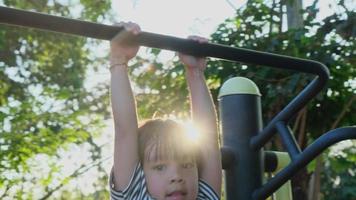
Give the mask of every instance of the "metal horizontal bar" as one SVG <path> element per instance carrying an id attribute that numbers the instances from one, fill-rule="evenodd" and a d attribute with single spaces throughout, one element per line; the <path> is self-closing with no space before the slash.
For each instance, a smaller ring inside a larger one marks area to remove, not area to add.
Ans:
<path id="1" fill-rule="evenodd" d="M 345 127 L 332 130 L 319 137 L 316 141 L 309 146 L 294 160 L 285 168 L 278 173 L 265 184 L 260 188 L 256 190 L 253 194 L 253 199 L 256 200 L 265 199 L 269 196 L 275 191 L 289 179 L 299 170 L 304 167 L 321 153 L 327 148 L 332 145 L 338 142 L 349 139 L 356 139 L 356 126 L 351 127 Z"/>
<path id="2" fill-rule="evenodd" d="M 288 69 L 306 73 L 314 74 L 320 76 L 328 76 L 328 70 L 324 65 L 319 62 L 292 57 L 257 51 L 240 48 L 231 47 L 223 45 L 208 43 L 201 44 L 197 42 L 186 39 L 146 32 L 143 32 L 137 36 L 129 38 L 140 45 L 150 47 L 183 52 L 195 55 L 213 57 L 234 61 L 262 65 L 284 69 Z M 22 26 L 32 28 L 36 28 L 51 31 L 77 35 L 87 37 L 106 40 L 110 40 L 118 33 L 123 30 L 122 28 L 85 21 L 72 19 L 40 13 L 0 6 L 0 23 L 4 24 Z"/>
<path id="3" fill-rule="evenodd" d="M 122 30 L 122 28 L 106 25 L 85 21 L 79 20 L 56 16 L 51 15 L 42 13 L 34 12 L 11 8 L 0 6 L 0 23 L 11 25 L 15 25 L 24 27 L 41 29 L 43 30 L 64 33 L 87 37 L 106 40 L 109 40 Z"/>

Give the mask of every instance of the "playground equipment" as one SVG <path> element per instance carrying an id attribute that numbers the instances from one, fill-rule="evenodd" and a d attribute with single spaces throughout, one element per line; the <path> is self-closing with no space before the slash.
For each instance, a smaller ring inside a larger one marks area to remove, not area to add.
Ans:
<path id="1" fill-rule="evenodd" d="M 356 127 L 345 127 L 332 130 L 324 134 L 302 152 L 298 146 L 288 126 L 289 120 L 314 97 L 325 85 L 329 76 L 329 71 L 323 64 L 314 61 L 274 54 L 209 43 L 202 44 L 185 39 L 145 32 L 138 35 L 125 37 L 125 41 L 135 43 L 144 46 L 182 52 L 193 55 L 212 57 L 234 61 L 296 71 L 315 75 L 314 79 L 278 114 L 263 129 L 261 117 L 261 107 L 258 89 L 251 81 L 241 78 L 230 80 L 223 85 L 220 94 L 220 112 L 224 143 L 222 150 L 223 164 L 226 174 L 226 194 L 228 200 L 245 199 L 266 199 L 282 185 L 288 181 L 297 171 L 305 166 L 329 146 L 340 141 L 348 139 L 356 139 Z M 118 27 L 71 19 L 4 7 L 0 7 L 0 23 L 42 29 L 49 31 L 59 32 L 105 40 L 109 40 L 124 29 Z M 291 162 L 264 184 L 262 178 L 265 171 L 276 171 L 278 164 L 278 155 L 273 152 L 264 152 L 263 147 L 277 130 L 281 138 L 284 146 L 290 156 Z M 234 86 L 247 85 L 246 89 Z"/>

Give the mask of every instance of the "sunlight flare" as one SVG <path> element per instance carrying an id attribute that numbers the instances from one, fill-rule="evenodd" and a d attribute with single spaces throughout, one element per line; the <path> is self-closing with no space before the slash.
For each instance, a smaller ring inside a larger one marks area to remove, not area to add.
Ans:
<path id="1" fill-rule="evenodd" d="M 192 140 L 194 142 L 198 142 L 200 138 L 200 135 L 198 129 L 194 124 L 195 123 L 193 123 L 189 121 L 185 121 L 183 124 L 185 128 L 186 131 L 185 131 L 188 136 L 188 138 Z"/>

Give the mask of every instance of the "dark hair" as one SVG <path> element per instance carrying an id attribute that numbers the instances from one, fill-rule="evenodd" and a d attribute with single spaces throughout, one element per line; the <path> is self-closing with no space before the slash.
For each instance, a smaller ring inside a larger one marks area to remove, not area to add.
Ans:
<path id="1" fill-rule="evenodd" d="M 139 157 L 142 164 L 146 161 L 155 161 L 163 159 L 192 159 L 196 160 L 198 153 L 198 149 L 196 145 L 189 137 L 183 125 L 175 121 L 168 119 L 155 119 L 153 120 L 146 121 L 143 125 L 139 127 L 138 132 Z"/>

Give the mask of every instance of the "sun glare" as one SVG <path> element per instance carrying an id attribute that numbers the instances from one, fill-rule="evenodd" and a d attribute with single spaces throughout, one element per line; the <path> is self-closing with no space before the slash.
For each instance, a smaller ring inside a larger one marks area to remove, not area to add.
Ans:
<path id="1" fill-rule="evenodd" d="M 186 133 L 190 139 L 194 142 L 198 142 L 199 140 L 200 135 L 198 129 L 192 122 L 186 121 L 183 123 L 186 131 Z"/>

